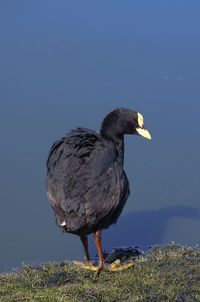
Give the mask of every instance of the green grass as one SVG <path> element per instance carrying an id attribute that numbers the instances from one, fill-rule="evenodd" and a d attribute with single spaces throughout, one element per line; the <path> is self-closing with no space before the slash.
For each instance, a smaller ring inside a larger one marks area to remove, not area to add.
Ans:
<path id="1" fill-rule="evenodd" d="M 140 302 L 145 301 L 153 302 L 160 301 L 160 302 L 169 301 L 191 302 L 200 301 L 200 250 L 196 248 L 188 248 L 174 245 L 163 247 L 155 247 L 148 253 L 135 259 L 135 265 L 131 268 L 117 273 L 103 272 L 96 278 L 93 271 L 84 270 L 74 265 L 67 263 L 52 263 L 36 266 L 24 266 L 18 273 L 9 273 L 5 275 L 0 275 L 0 301 L 4 302 L 27 301 L 41 301 L 46 302 L 51 301 L 55 302 L 60 301 L 107 301 L 111 302 L 118 301 L 136 301 Z"/>

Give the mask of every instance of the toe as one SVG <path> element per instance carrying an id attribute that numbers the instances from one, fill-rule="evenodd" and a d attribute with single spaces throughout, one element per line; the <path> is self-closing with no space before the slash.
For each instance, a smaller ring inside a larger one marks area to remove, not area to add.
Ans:
<path id="1" fill-rule="evenodd" d="M 114 261 L 114 262 L 110 264 L 110 268 L 112 268 L 116 267 L 116 265 L 120 264 L 120 260 L 118 259 Z"/>
<path id="2" fill-rule="evenodd" d="M 77 265 L 82 268 L 91 270 L 96 271 L 98 268 L 99 267 L 95 267 L 92 263 L 88 263 L 84 264 L 83 262 L 77 261 L 73 261 L 73 264 Z"/>
<path id="3" fill-rule="evenodd" d="M 131 267 L 135 264 L 133 263 L 127 263 L 129 264 L 118 266 L 120 267 L 115 267 L 116 265 L 114 267 L 110 267 L 110 270 L 113 271 L 119 271 L 130 268 Z"/>

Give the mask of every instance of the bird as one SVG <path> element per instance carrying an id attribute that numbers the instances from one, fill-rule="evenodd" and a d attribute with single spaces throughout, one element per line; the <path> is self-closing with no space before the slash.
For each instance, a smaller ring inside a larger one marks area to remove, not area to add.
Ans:
<path id="1" fill-rule="evenodd" d="M 107 228 L 111 225 L 116 223 L 126 203 L 128 197 L 130 193 L 129 182 L 123 167 L 124 161 L 124 134 L 133 134 L 142 136 L 148 139 L 152 139 L 150 133 L 144 126 L 144 120 L 142 114 L 136 111 L 125 108 L 119 107 L 106 114 L 102 122 L 99 132 L 87 128 L 79 127 L 69 132 L 63 137 L 55 142 L 50 149 L 47 160 L 47 170 L 46 185 L 48 198 L 51 206 L 54 211 L 56 224 L 64 232 L 71 233 L 79 236 L 84 248 L 86 257 L 86 264 L 78 261 L 74 263 L 98 272 L 102 270 L 115 271 L 123 269 L 129 266 L 118 266 L 114 263 L 109 266 L 105 262 L 102 249 L 102 230 Z M 94 240 L 98 251 L 99 259 L 99 263 L 96 267 L 90 257 L 88 245 L 88 235 L 94 233 Z"/>

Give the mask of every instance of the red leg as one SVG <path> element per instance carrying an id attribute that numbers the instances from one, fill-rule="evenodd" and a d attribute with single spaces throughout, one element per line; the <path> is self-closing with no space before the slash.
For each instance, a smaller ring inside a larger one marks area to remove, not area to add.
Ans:
<path id="1" fill-rule="evenodd" d="M 89 254 L 88 245 L 88 237 L 86 235 L 82 235 L 81 237 L 80 235 L 80 238 L 84 247 L 85 252 L 86 256 L 86 265 L 88 265 L 92 264 L 92 262 Z"/>
<path id="2" fill-rule="evenodd" d="M 99 231 L 97 231 L 94 233 L 94 237 L 95 243 L 97 247 L 99 256 L 99 266 L 108 269 L 106 264 L 105 263 L 102 250 L 101 241 L 101 231 L 97 230 Z"/>
<path id="3" fill-rule="evenodd" d="M 104 260 L 101 243 L 101 230 L 100 232 L 99 230 L 94 233 L 94 239 L 98 250 L 99 258 L 99 265 L 98 267 L 94 266 L 92 261 L 91 260 L 88 249 L 88 239 L 86 235 L 79 236 L 83 244 L 86 256 L 86 264 L 81 263 L 83 262 L 77 261 L 72 261 L 76 264 L 79 265 L 83 268 L 84 268 L 96 271 L 96 275 L 98 275 L 102 269 L 113 271 L 119 271 L 127 268 L 133 266 L 133 263 L 129 263 L 126 265 L 118 267 L 116 267 L 120 262 L 120 260 L 117 260 L 114 262 L 109 266 L 107 266 Z"/>

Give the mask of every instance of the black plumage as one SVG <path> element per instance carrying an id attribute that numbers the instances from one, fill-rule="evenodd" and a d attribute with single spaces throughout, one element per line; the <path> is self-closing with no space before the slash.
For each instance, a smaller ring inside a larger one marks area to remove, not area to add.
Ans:
<path id="1" fill-rule="evenodd" d="M 50 202 L 55 214 L 57 224 L 63 231 L 79 235 L 84 245 L 88 264 L 90 260 L 87 244 L 87 235 L 94 233 L 98 234 L 96 243 L 100 254 L 102 251 L 99 245 L 101 239 L 99 234 L 102 229 L 108 228 L 111 224 L 116 223 L 118 218 L 122 211 L 130 192 L 128 179 L 123 169 L 124 155 L 124 134 L 138 134 L 146 136 L 138 132 L 139 130 L 149 134 L 141 121 L 141 115 L 134 111 L 123 108 L 117 108 L 108 114 L 103 120 L 100 133 L 86 128 L 78 128 L 70 132 L 64 137 L 54 143 L 49 153 L 47 164 L 47 191 Z M 100 255 L 100 265 L 106 267 L 101 255 Z"/>

